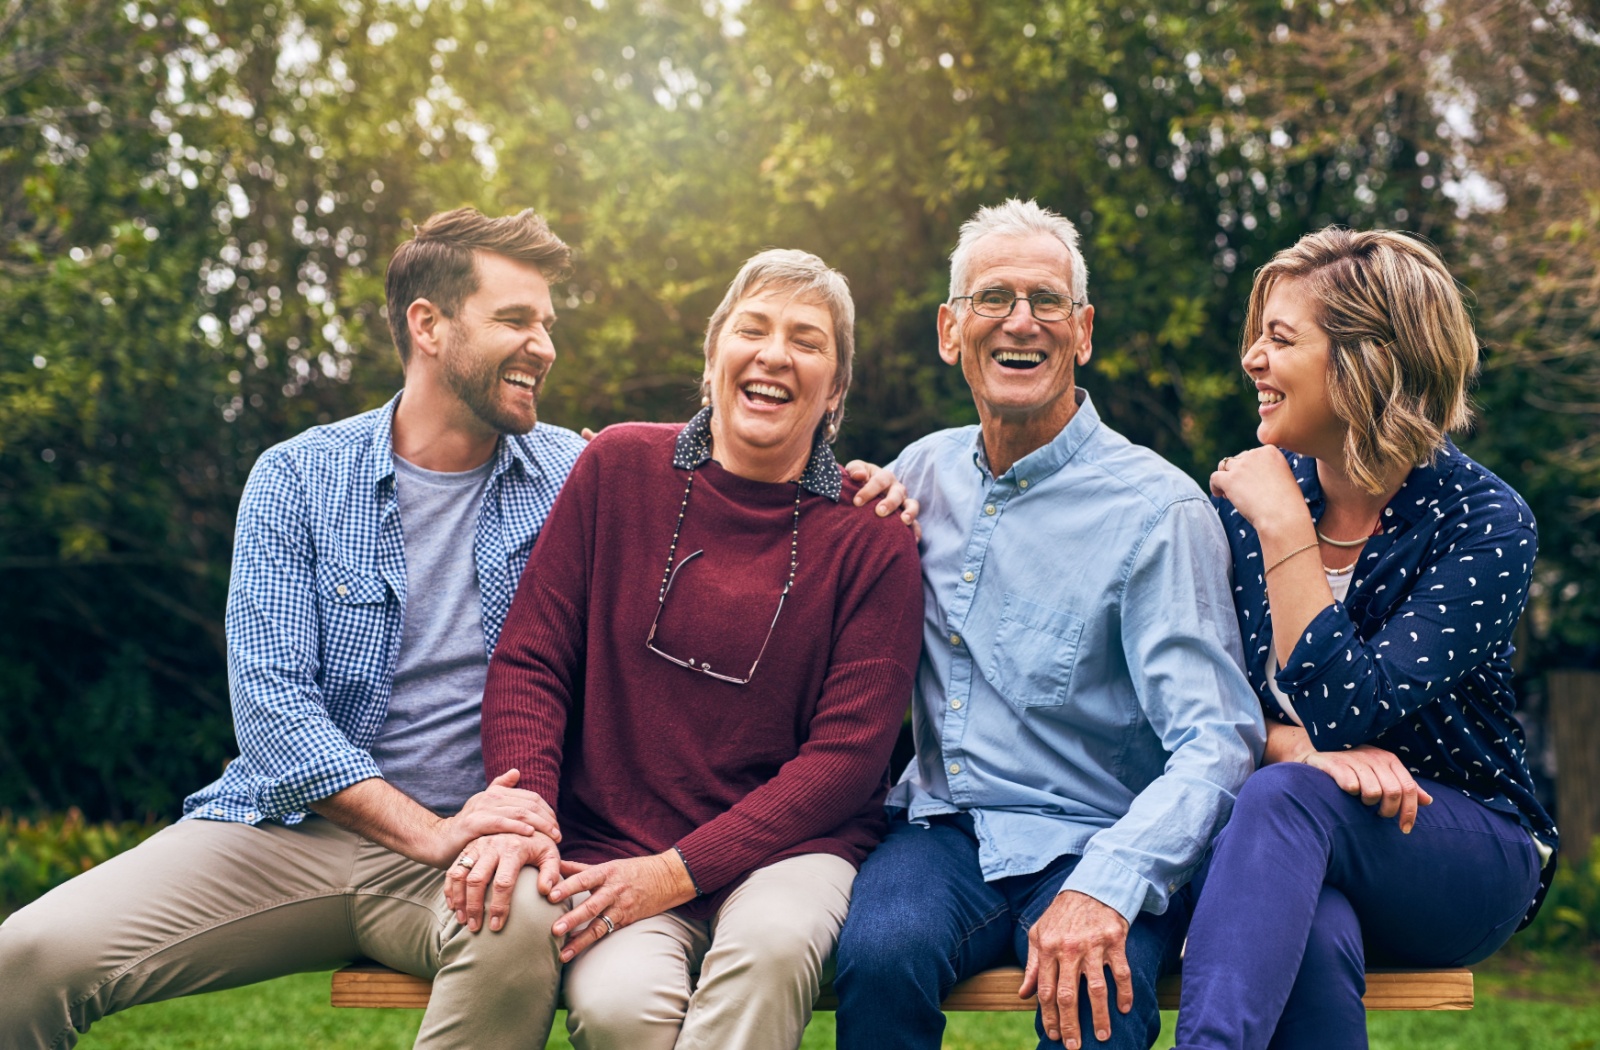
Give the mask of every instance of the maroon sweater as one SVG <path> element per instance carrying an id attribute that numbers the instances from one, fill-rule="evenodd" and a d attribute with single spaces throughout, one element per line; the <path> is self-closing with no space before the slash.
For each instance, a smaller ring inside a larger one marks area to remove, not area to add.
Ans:
<path id="1" fill-rule="evenodd" d="M 608 428 L 579 457 L 528 562 L 489 668 L 482 710 L 483 754 L 489 778 L 516 767 L 523 787 L 539 792 L 557 809 L 566 859 L 593 862 L 652 854 L 677 845 L 704 896 L 684 908 L 687 914 L 706 918 L 743 875 L 788 856 L 828 852 L 858 865 L 882 835 L 888 760 L 911 693 L 918 658 L 923 604 L 915 539 L 903 523 L 849 504 L 855 489 L 847 479 L 840 502 L 807 492 L 801 499 L 797 576 L 752 682 L 738 687 L 672 664 L 645 647 L 688 474 L 671 466 L 680 426 L 631 424 Z M 672 585 L 656 636 L 656 646 L 675 656 L 707 661 L 719 672 L 743 678 L 762 645 L 789 568 L 796 486 L 743 480 L 711 460 L 697 469 L 675 560 L 703 549 Z"/>

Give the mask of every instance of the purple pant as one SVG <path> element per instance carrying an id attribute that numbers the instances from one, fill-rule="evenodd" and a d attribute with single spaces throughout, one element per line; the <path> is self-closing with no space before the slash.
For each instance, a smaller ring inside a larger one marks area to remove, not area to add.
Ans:
<path id="1" fill-rule="evenodd" d="M 1308 765 L 1278 764 L 1263 768 L 1246 781 L 1232 815 L 1188 891 L 1196 902 L 1184 962 L 1176 1045 L 1181 1050 L 1201 1048 L 1365 1048 L 1367 1042 L 1363 997 L 1365 966 L 1443 967 L 1468 965 L 1489 955 L 1514 933 L 1538 889 L 1539 858 L 1527 831 L 1511 816 L 1488 808 L 1447 787 L 1420 781 L 1435 801 L 1420 808 L 1411 834 L 1343 790 L 1325 773 Z"/>

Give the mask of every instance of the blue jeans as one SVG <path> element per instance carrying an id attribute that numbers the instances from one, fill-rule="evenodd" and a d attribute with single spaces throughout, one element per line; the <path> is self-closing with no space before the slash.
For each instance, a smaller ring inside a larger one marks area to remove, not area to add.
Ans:
<path id="1" fill-rule="evenodd" d="M 927 829 L 897 818 L 883 844 L 865 861 L 856 879 L 850 912 L 839 937 L 836 974 L 838 1047 L 842 1050 L 938 1049 L 946 1023 L 939 1004 L 957 982 L 994 966 L 1026 963 L 1029 929 L 1052 903 L 1079 858 L 1062 856 L 1038 873 L 985 882 L 980 871 L 977 844 L 969 816 L 935 818 Z M 1174 962 L 1184 929 L 1185 909 L 1174 907 L 1161 916 L 1141 914 L 1130 928 L 1125 952 L 1133 975 L 1134 1009 L 1124 1016 L 1116 1009 L 1116 985 L 1108 973 L 1111 1037 L 1106 1043 L 1096 1041 L 1085 986 L 1080 983 L 1079 1018 L 1084 1047 L 1147 1050 L 1159 1035 L 1160 1019 L 1154 986 L 1165 965 Z M 1036 1012 L 1035 1025 L 1041 1048 L 1063 1045 L 1046 1038 Z"/>
<path id="2" fill-rule="evenodd" d="M 1511 816 L 1490 809 L 1447 787 L 1419 780 L 1435 801 L 1421 808 L 1409 836 L 1315 767 L 1295 764 L 1265 766 L 1247 781 L 1207 860 L 1185 891 L 1196 899 L 1183 966 L 1183 986 L 1176 1041 L 1179 1048 L 1359 1049 L 1368 1046 L 1363 1002 L 1365 966 L 1438 967 L 1470 965 L 1498 949 L 1517 928 L 1538 888 L 1539 858 L 1527 831 Z"/>

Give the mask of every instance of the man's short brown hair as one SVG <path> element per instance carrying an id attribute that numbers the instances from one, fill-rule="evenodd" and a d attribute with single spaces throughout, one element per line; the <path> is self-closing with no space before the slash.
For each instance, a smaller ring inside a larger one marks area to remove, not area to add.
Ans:
<path id="1" fill-rule="evenodd" d="M 416 299 L 427 299 L 447 317 L 453 317 L 463 302 L 479 288 L 474 253 L 482 250 L 536 267 L 548 282 L 558 281 L 570 274 L 571 248 L 552 232 L 546 222 L 531 209 L 492 219 L 473 208 L 465 207 L 435 214 L 417 227 L 413 239 L 402 244 L 391 257 L 386 276 L 386 295 L 390 331 L 403 364 L 409 361 L 411 346 L 406 313 Z"/>

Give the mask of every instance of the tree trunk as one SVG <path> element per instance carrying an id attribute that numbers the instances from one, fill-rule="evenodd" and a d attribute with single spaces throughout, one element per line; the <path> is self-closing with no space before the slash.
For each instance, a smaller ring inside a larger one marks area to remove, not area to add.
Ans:
<path id="1" fill-rule="evenodd" d="M 1561 670 L 1548 673 L 1548 723 L 1556 751 L 1556 790 L 1557 820 L 1561 836 L 1563 857 L 1570 863 L 1576 863 L 1588 856 L 1591 842 L 1600 831 L 1600 672 L 1581 670 Z"/>

